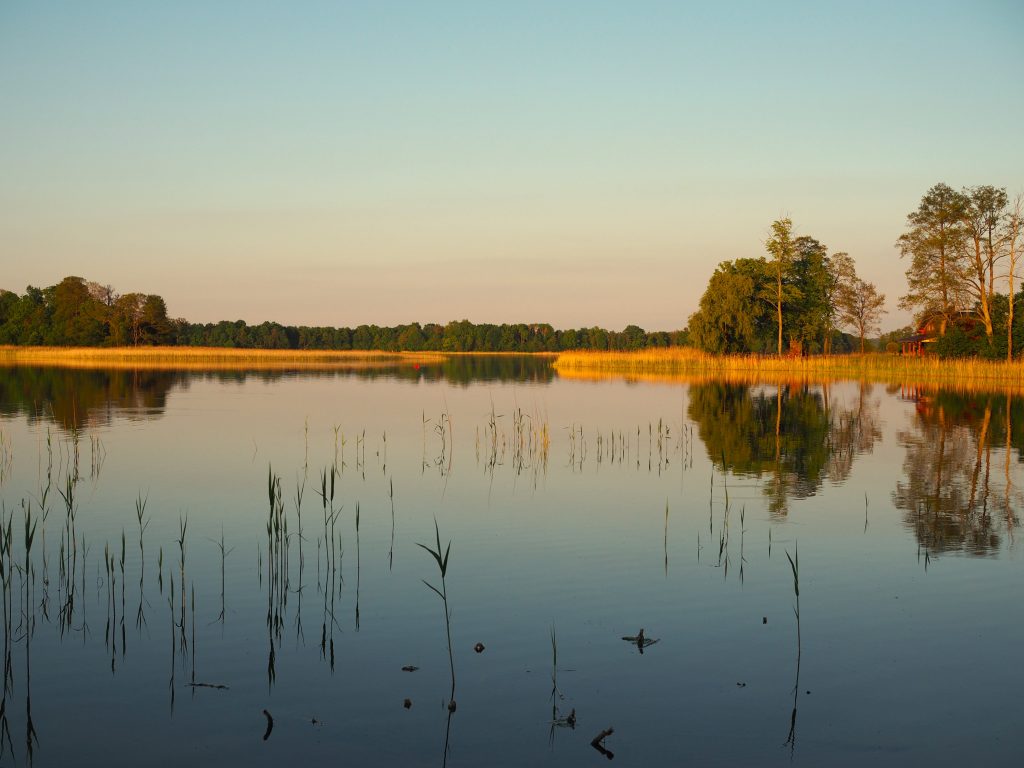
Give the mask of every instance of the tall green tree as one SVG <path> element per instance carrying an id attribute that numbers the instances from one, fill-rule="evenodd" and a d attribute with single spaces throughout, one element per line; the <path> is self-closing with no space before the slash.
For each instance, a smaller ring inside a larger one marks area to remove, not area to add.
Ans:
<path id="1" fill-rule="evenodd" d="M 142 342 L 142 310 L 145 299 L 145 295 L 135 292 L 120 295 L 116 298 L 111 309 L 111 343 L 115 346 L 138 345 Z"/>
<path id="2" fill-rule="evenodd" d="M 970 203 L 966 195 L 942 183 L 932 187 L 923 197 L 917 209 L 907 215 L 907 231 L 896 241 L 902 257 L 911 258 L 907 270 L 908 292 L 900 300 L 900 307 L 914 312 L 920 321 L 936 315 L 941 318 L 940 334 L 944 334 L 949 320 L 956 311 L 964 307 L 967 302 L 964 280 L 967 229 L 965 225 L 965 215 Z"/>
<path id="3" fill-rule="evenodd" d="M 0 329 L 5 325 L 14 307 L 18 304 L 19 298 L 17 294 L 11 291 L 0 289 Z"/>
<path id="4" fill-rule="evenodd" d="M 698 311 L 689 318 L 689 332 L 691 343 L 707 352 L 718 354 L 760 351 L 766 312 L 759 298 L 768 283 L 763 260 L 740 259 L 733 262 L 727 261 L 720 264 L 712 275 L 701 299 Z"/>
<path id="5" fill-rule="evenodd" d="M 165 345 L 172 344 L 174 340 L 173 326 L 167 315 L 166 303 L 160 295 L 147 295 L 142 302 L 140 312 L 141 343 L 149 345 Z M 274 336 L 266 346 L 270 348 L 288 347 L 283 327 L 273 324 L 277 327 L 273 329 Z"/>
<path id="6" fill-rule="evenodd" d="M 50 316 L 52 312 L 45 299 L 43 290 L 30 285 L 26 288 L 26 292 L 14 302 L 9 302 L 5 320 L 0 327 L 0 343 L 24 345 L 38 345 L 46 343 L 50 330 Z"/>
<path id="7" fill-rule="evenodd" d="M 796 247 L 792 235 L 792 222 L 788 217 L 773 222 L 771 226 L 772 236 L 766 241 L 765 246 L 770 258 L 768 262 L 768 269 L 771 279 L 770 284 L 762 289 L 761 296 L 775 311 L 777 327 L 777 354 L 781 356 L 783 349 L 783 312 L 785 304 L 800 298 L 801 292 L 789 282 L 793 262 L 796 256 Z"/>
<path id="8" fill-rule="evenodd" d="M 794 254 L 787 282 L 793 296 L 784 315 L 792 348 L 802 351 L 819 351 L 825 347 L 827 335 L 831 329 L 830 283 L 829 260 L 826 247 L 815 238 L 808 236 L 799 236 L 793 241 Z"/>
<path id="9" fill-rule="evenodd" d="M 84 280 L 80 277 L 68 276 L 56 285 L 47 289 L 44 293 L 51 310 L 51 322 L 48 343 L 61 346 L 92 346 L 100 344 L 105 337 L 105 327 L 101 320 L 102 309 L 98 302 L 92 297 Z"/>

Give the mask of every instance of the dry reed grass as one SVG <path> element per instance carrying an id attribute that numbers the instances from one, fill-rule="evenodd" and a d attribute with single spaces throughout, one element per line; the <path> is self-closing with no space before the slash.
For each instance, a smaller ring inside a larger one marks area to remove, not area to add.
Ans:
<path id="1" fill-rule="evenodd" d="M 354 350 L 281 350 L 193 347 L 119 347 L 109 348 L 0 346 L 0 366 L 54 366 L 91 369 L 190 369 L 213 370 L 370 368 L 400 364 L 435 363 L 445 359 L 445 354 L 436 352 L 419 352 L 415 353 Z"/>
<path id="2" fill-rule="evenodd" d="M 820 383 L 843 380 L 866 380 L 897 384 L 915 383 L 920 384 L 933 383 L 971 391 L 998 389 L 1024 390 L 1024 363 L 973 359 L 941 360 L 935 357 L 907 357 L 885 354 L 816 356 L 799 358 L 747 355 L 710 355 L 691 348 L 679 347 L 640 350 L 635 352 L 567 352 L 559 356 L 553 365 L 561 378 L 596 379 L 619 377 L 632 381 L 672 383 L 726 380 L 742 383 Z"/>

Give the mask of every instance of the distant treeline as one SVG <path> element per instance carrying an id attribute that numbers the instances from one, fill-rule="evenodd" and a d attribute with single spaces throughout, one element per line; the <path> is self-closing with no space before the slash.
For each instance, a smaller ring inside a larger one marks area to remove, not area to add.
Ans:
<path id="1" fill-rule="evenodd" d="M 0 344 L 60 346 L 114 346 L 155 345 L 274 349 L 419 351 L 426 350 L 461 352 L 555 352 L 568 349 L 625 350 L 686 344 L 687 331 L 649 332 L 632 324 L 619 332 L 597 327 L 557 330 L 548 324 L 474 324 L 466 320 L 437 324 L 412 324 L 387 327 L 364 325 L 354 327 L 285 326 L 271 321 L 251 326 L 240 320 L 201 324 L 169 318 L 165 301 L 160 296 L 137 293 L 118 294 L 112 287 L 69 275 L 56 285 L 41 289 L 30 285 L 22 295 L 0 289 Z"/>

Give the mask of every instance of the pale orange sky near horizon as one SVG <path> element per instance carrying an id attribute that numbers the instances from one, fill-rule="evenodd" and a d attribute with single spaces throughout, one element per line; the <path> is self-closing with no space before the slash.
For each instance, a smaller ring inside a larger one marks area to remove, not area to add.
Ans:
<path id="1" fill-rule="evenodd" d="M 189 2 L 167 8 L 112 4 L 4 7 L 0 12 L 0 288 L 52 285 L 68 274 L 165 297 L 170 314 L 198 322 L 224 320 L 346 326 L 419 322 L 548 322 L 559 328 L 591 326 L 669 330 L 684 327 L 718 262 L 761 255 L 772 220 L 789 215 L 796 230 L 855 257 L 860 273 L 889 297 L 883 330 L 905 325 L 910 316 L 896 309 L 906 266 L 893 245 L 923 193 L 935 183 L 1004 185 L 1013 194 L 1024 186 L 1024 157 L 1018 137 L 1024 102 L 1008 98 L 1024 61 L 1019 42 L 1024 10 L 1013 2 L 866 4 L 853 8 L 794 2 L 771 7 L 742 1 L 713 8 L 697 3 L 518 5 L 415 4 L 256 4 L 261 13 Z M 934 87 L 907 87 L 935 78 L 935 50 L 973 50 Z M 980 121 L 949 96 L 962 93 L 999 109 L 999 120 Z"/>

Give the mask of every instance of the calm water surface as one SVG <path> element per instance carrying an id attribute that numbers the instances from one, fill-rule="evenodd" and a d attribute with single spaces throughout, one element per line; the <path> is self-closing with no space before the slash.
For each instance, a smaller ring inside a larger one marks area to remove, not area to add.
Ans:
<path id="1" fill-rule="evenodd" d="M 285 764 L 298 760 L 359 765 L 556 765 L 781 764 L 822 765 L 1017 764 L 1024 742 L 1018 724 L 1023 686 L 1020 527 L 1024 403 L 1016 397 L 851 382 L 832 385 L 590 382 L 558 379 L 542 360 L 461 359 L 443 366 L 352 373 L 138 372 L 8 369 L 0 371 L 0 494 L 11 540 L 3 547 L 4 698 L 0 712 L 0 765 Z M 435 545 L 435 519 L 443 547 L 452 541 L 446 576 L 457 709 L 449 714 L 451 678 L 443 603 L 423 580 L 441 588 L 437 564 L 417 543 Z M 789 556 L 799 563 L 799 605 Z M 608 727 L 602 754 L 590 741 Z M 26 554 L 26 515 L 36 530 Z M 642 629 L 652 645 L 628 642 Z"/>

